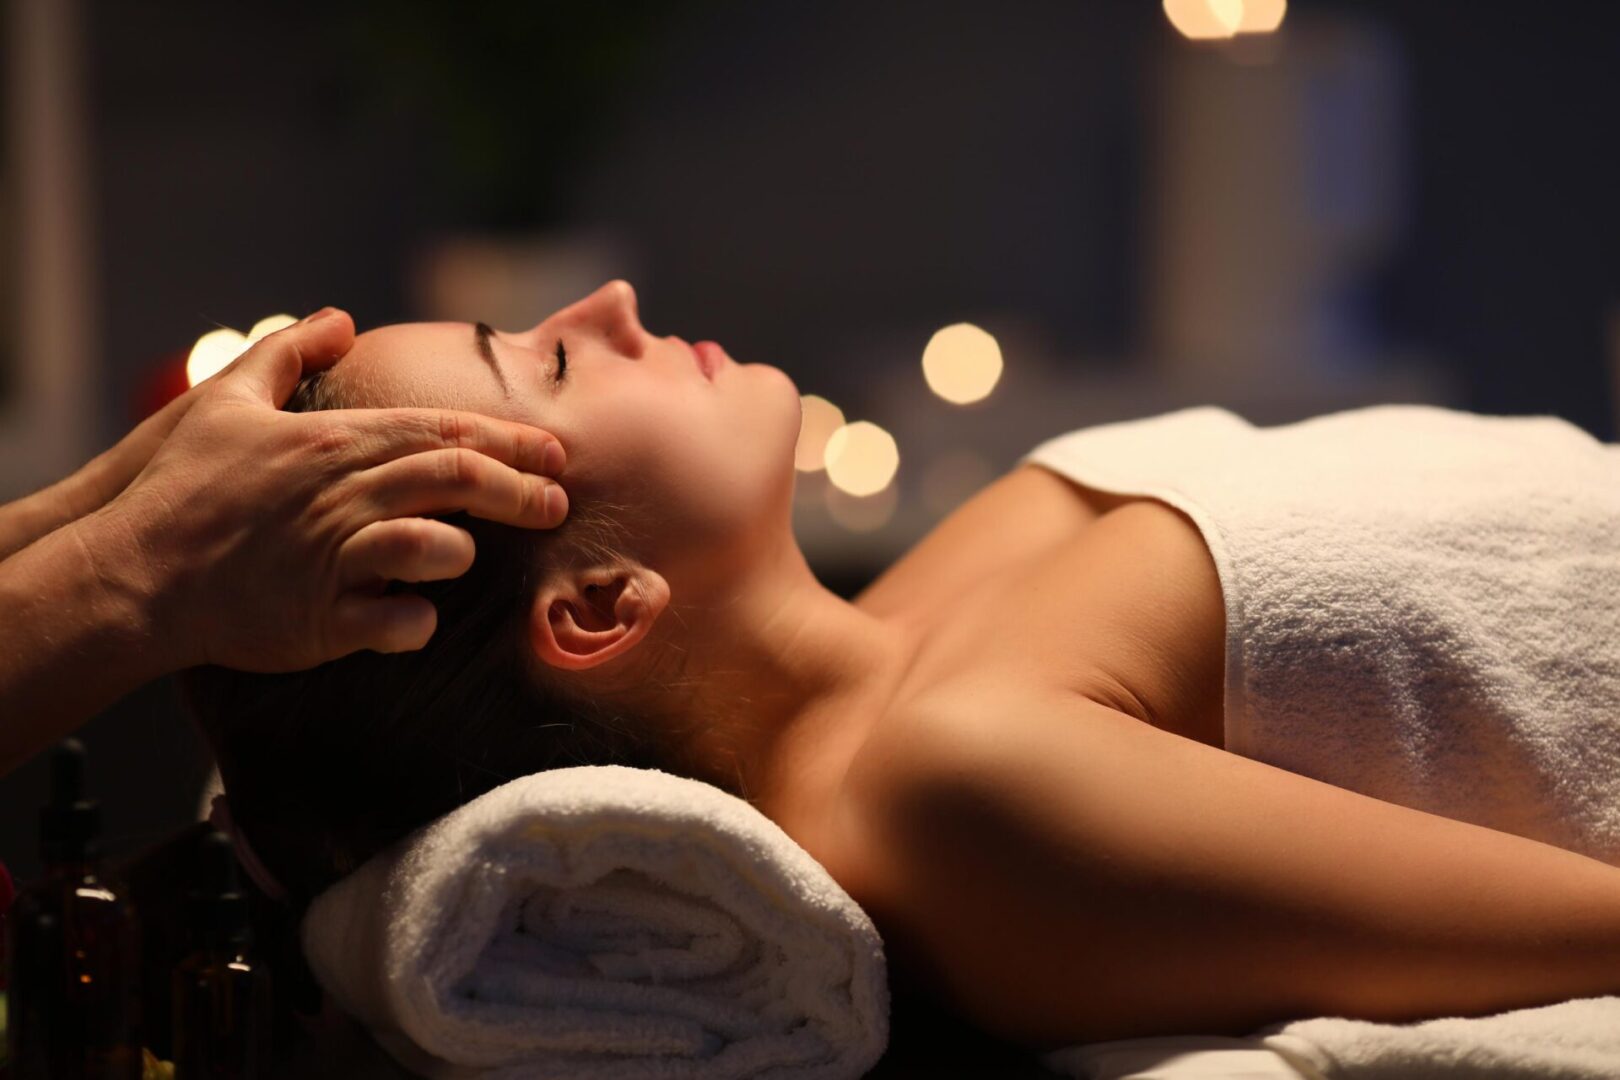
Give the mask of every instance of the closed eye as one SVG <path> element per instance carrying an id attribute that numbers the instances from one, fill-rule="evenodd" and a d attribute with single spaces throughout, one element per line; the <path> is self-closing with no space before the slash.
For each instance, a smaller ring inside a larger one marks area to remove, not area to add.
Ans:
<path id="1" fill-rule="evenodd" d="M 553 383 L 560 383 L 566 378 L 567 360 L 567 354 L 563 341 L 559 338 L 556 345 L 555 355 L 557 362 L 557 366 L 553 376 Z"/>

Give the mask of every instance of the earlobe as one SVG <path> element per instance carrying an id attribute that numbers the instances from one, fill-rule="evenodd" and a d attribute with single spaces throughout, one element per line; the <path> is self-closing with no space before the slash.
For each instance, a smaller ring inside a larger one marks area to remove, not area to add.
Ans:
<path id="1" fill-rule="evenodd" d="M 647 635 L 669 601 L 669 588 L 662 576 L 644 567 L 629 569 L 591 569 L 554 582 L 545 582 L 537 592 L 529 616 L 529 642 L 535 655 L 550 666 L 567 670 L 587 670 L 627 654 Z"/>

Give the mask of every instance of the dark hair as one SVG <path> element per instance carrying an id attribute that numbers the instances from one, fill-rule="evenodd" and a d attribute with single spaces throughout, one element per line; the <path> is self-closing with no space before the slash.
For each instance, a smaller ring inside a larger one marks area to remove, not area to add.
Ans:
<path id="1" fill-rule="evenodd" d="M 526 623 L 542 560 L 613 550 L 614 520 L 570 491 L 570 517 L 554 530 L 526 530 L 457 513 L 440 517 L 470 531 L 477 547 L 473 565 L 463 576 L 443 581 L 389 585 L 389 592 L 411 589 L 433 602 L 437 612 L 437 630 L 422 650 L 390 654 L 360 651 L 303 672 L 257 675 L 207 665 L 181 675 L 182 692 L 215 757 L 235 821 L 266 866 L 287 890 L 295 910 L 388 845 L 475 797 L 513 778 L 555 767 L 598 763 L 669 769 L 670 755 L 646 724 L 560 690 L 527 647 Z M 300 412 L 346 407 L 349 390 L 318 373 L 302 380 L 285 409 Z"/>

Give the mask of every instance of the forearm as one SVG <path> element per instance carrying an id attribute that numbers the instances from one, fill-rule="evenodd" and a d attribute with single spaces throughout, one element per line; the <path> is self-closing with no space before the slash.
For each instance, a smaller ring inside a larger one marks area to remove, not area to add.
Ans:
<path id="1" fill-rule="evenodd" d="M 163 647 L 150 615 L 151 605 L 137 574 L 127 572 L 139 553 L 120 551 L 116 537 L 95 514 L 56 529 L 0 563 L 0 686 L 0 776 L 57 741 L 124 694 L 178 667 Z"/>
<path id="2" fill-rule="evenodd" d="M 98 497 L 93 485 L 90 465 L 71 476 L 36 492 L 0 506 L 0 562 L 44 536 L 100 506 L 106 500 Z"/>
<path id="3" fill-rule="evenodd" d="M 1064 716 L 1070 723 L 1008 758 L 1018 767 L 989 763 L 990 786 L 975 799 L 947 799 L 932 828 L 907 834 L 925 849 L 908 862 L 934 874 L 913 895 L 951 899 L 925 906 L 922 925 L 953 909 L 979 913 L 970 927 L 956 920 L 925 932 L 921 947 L 956 959 L 945 968 L 953 993 L 1002 1036 L 1046 1044 L 1193 1032 L 1237 1035 L 1286 1018 L 1333 1014 L 1393 1023 L 1446 1015 L 1476 1015 L 1620 991 L 1620 869 L 1551 845 L 1376 800 L 1122 719 L 1110 724 Z"/>
<path id="4" fill-rule="evenodd" d="M 1233 1033 L 1257 1023 L 1324 1013 L 1392 1023 L 1446 1015 L 1477 1015 L 1582 996 L 1620 992 L 1620 869 L 1535 841 L 1387 803 L 1206 747 L 1185 743 L 1166 746 L 1154 774 L 1156 798 L 1125 812 L 1117 838 L 1124 844 L 1109 897 L 1121 906 L 1115 916 L 1141 951 L 1113 954 L 1140 1005 L 1161 1002 L 1190 1022 Z M 1163 1021 L 1168 1011 L 1150 1006 L 1136 1018 Z M 1131 900 L 1130 889 L 1150 886 Z"/>

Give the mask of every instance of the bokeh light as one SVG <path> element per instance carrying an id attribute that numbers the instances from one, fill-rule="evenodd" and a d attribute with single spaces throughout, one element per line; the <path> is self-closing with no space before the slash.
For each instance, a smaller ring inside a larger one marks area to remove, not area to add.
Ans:
<path id="1" fill-rule="evenodd" d="M 1287 8 L 1286 0 L 1242 0 L 1242 15 L 1237 29 L 1237 33 L 1266 33 L 1274 31 L 1279 27 L 1285 16 Z"/>
<path id="2" fill-rule="evenodd" d="M 857 421 L 838 428 L 828 440 L 824 459 L 829 479 L 835 487 L 848 494 L 858 496 L 873 495 L 887 487 L 897 471 L 899 460 L 897 443 L 887 431 L 868 421 Z"/>
<path id="3" fill-rule="evenodd" d="M 941 329 L 934 334 L 925 349 L 922 361 L 924 376 L 931 390 L 940 397 L 955 404 L 967 404 L 983 399 L 995 388 L 1003 370 L 1003 361 L 1000 348 L 994 337 L 980 328 L 969 323 L 959 323 Z"/>
<path id="4" fill-rule="evenodd" d="M 795 466 L 799 471 L 814 472 L 824 468 L 827 445 L 832 435 L 845 424 L 845 416 L 839 408 L 819 395 L 801 395 L 802 417 L 801 428 L 795 451 Z"/>
<path id="5" fill-rule="evenodd" d="M 297 322 L 297 317 L 287 314 L 276 314 L 261 319 L 250 329 L 246 340 L 250 344 L 270 334 L 278 331 Z"/>
<path id="6" fill-rule="evenodd" d="M 1229 38 L 1235 34 L 1243 18 L 1243 0 L 1163 0 L 1163 9 L 1174 27 L 1184 36 L 1193 40 L 1211 40 Z"/>
<path id="7" fill-rule="evenodd" d="M 220 328 L 202 335 L 193 346 L 186 363 L 186 373 L 188 384 L 194 386 L 226 367 L 249 346 L 248 339 L 238 331 L 228 328 Z"/>
<path id="8" fill-rule="evenodd" d="M 1232 38 L 1235 34 L 1253 34 L 1274 32 L 1283 21 L 1287 8 L 1287 0 L 1163 0 L 1163 9 L 1174 27 L 1185 37 L 1195 40 L 1215 40 Z"/>

